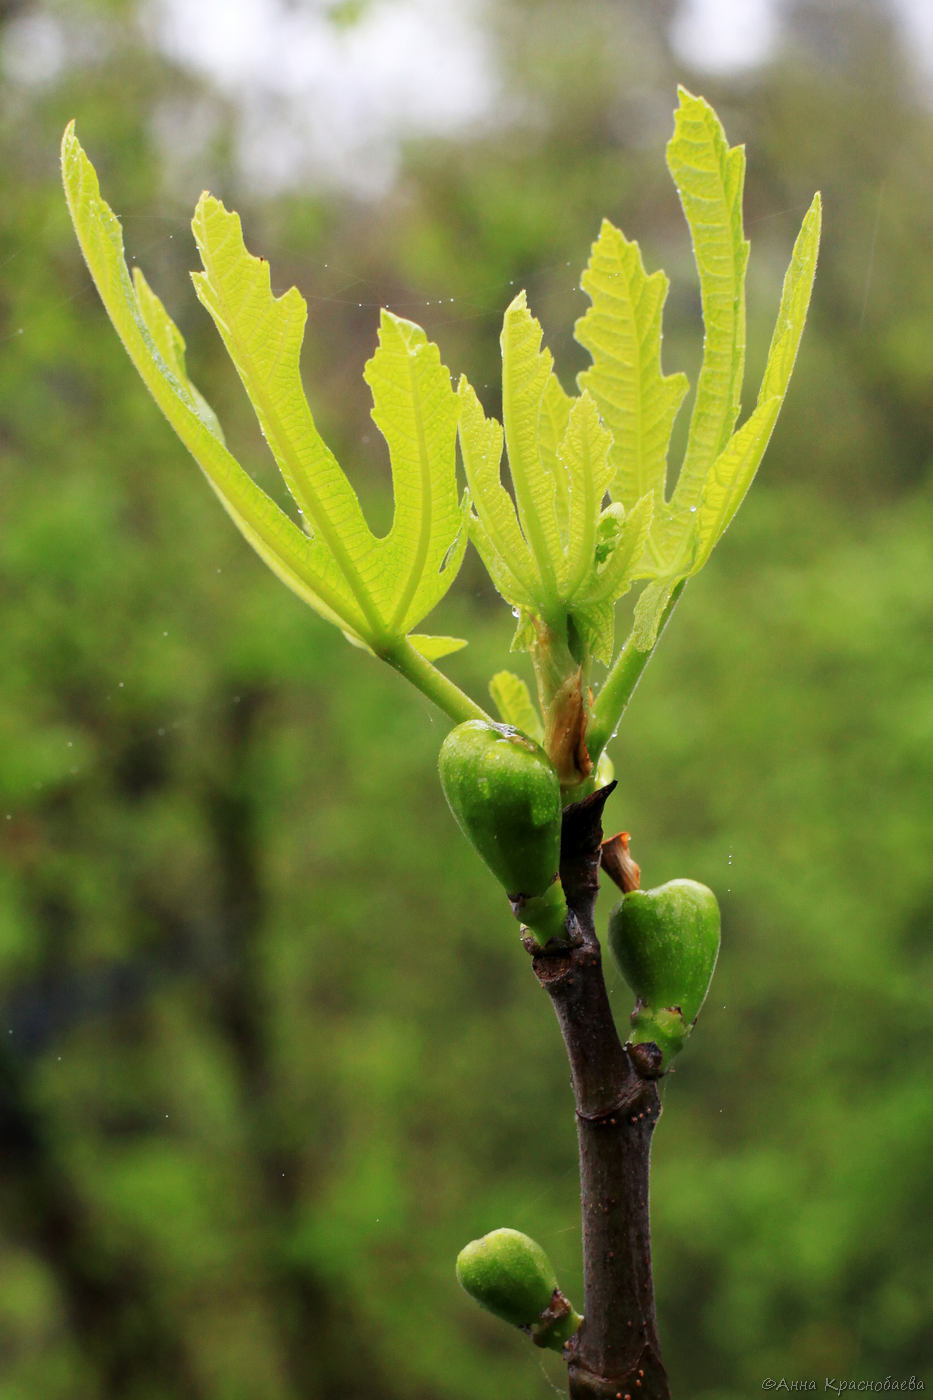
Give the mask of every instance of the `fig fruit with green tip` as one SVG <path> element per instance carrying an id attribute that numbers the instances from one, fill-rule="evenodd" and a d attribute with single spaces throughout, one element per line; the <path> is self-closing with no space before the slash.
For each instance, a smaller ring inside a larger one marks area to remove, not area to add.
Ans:
<path id="1" fill-rule="evenodd" d="M 560 858 L 562 807 L 560 784 L 555 768 L 542 747 L 512 726 L 471 719 L 454 728 L 444 741 L 438 758 L 442 788 L 458 825 L 516 905 L 521 919 L 545 941 L 563 934 L 567 906 L 557 877 Z"/>
<path id="2" fill-rule="evenodd" d="M 677 879 L 655 889 L 630 891 L 609 916 L 609 946 L 624 977 L 638 998 L 628 1042 L 635 1044 L 654 1042 L 662 1052 L 662 1070 L 682 1048 L 705 1000 L 716 965 L 720 941 L 720 908 L 711 889 L 693 880 Z"/>
<path id="3" fill-rule="evenodd" d="M 457 1257 L 456 1272 L 459 1283 L 481 1306 L 503 1320 L 529 1333 L 536 1345 L 559 1351 L 580 1326 L 582 1318 L 559 1290 L 552 1265 L 542 1247 L 525 1234 L 510 1228 L 500 1228 L 468 1244 Z"/>

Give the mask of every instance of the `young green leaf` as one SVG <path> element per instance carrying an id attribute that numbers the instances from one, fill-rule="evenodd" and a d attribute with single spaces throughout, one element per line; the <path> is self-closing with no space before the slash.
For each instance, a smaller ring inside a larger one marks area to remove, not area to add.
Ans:
<path id="1" fill-rule="evenodd" d="M 196 293 L 214 321 L 246 391 L 276 463 L 311 535 L 323 541 L 367 621 L 370 641 L 379 635 L 384 625 L 369 579 L 361 576 L 360 565 L 371 556 L 375 540 L 364 519 L 355 492 L 317 430 L 301 382 L 299 360 L 307 313 L 306 302 L 294 286 L 279 297 L 272 296 L 269 263 L 250 254 L 244 244 L 239 216 L 205 192 L 196 207 L 192 228 L 204 271 L 191 274 Z"/>
<path id="2" fill-rule="evenodd" d="M 638 244 L 630 241 L 605 219 L 580 282 L 593 304 L 575 326 L 575 338 L 591 355 L 593 366 L 577 376 L 581 388 L 589 389 L 612 436 L 610 459 L 613 472 L 612 498 L 629 507 L 649 492 L 659 504 L 664 498 L 667 454 L 674 420 L 689 386 L 684 374 L 664 375 L 661 370 L 661 316 L 670 283 L 662 271 L 647 277 Z"/>
<path id="3" fill-rule="evenodd" d="M 612 504 L 601 514 L 597 534 L 596 567 L 575 600 L 578 607 L 591 603 L 614 602 L 626 591 L 633 579 L 638 576 L 638 568 L 650 532 L 654 511 L 654 497 L 646 493 L 625 515 L 619 502 Z"/>
<path id="4" fill-rule="evenodd" d="M 656 642 L 658 626 L 677 584 L 700 571 L 734 516 L 757 471 L 787 391 L 807 315 L 816 268 L 821 226 L 821 200 L 816 194 L 804 218 L 785 278 L 778 316 L 755 409 L 742 426 L 728 440 L 701 478 L 698 466 L 685 486 L 686 463 L 672 502 L 657 513 L 651 534 L 650 549 L 653 559 L 660 562 L 655 579 L 643 590 L 635 609 L 633 644 L 640 651 L 649 652 Z"/>
<path id="5" fill-rule="evenodd" d="M 703 565 L 735 514 L 756 473 L 787 391 L 807 315 L 816 269 L 821 227 L 821 199 L 816 194 L 801 226 L 784 282 L 778 315 L 755 411 L 731 441 L 714 464 L 704 484 L 697 525 L 698 549 L 692 572 L 697 572 Z"/>
<path id="6" fill-rule="evenodd" d="M 197 206 L 193 227 L 205 272 L 192 276 L 199 298 L 213 317 L 240 376 L 280 470 L 312 533 L 324 539 L 367 619 L 370 645 L 377 648 L 402 636 L 436 604 L 457 572 L 465 544 L 464 511 L 458 502 L 454 471 L 457 406 L 448 373 L 421 328 L 383 311 L 377 350 L 363 372 L 374 396 L 373 418 L 390 447 L 396 508 L 390 536 L 379 541 L 369 529 L 352 486 L 317 431 L 302 387 L 299 358 L 307 310 L 296 288 L 273 298 L 268 264 L 246 251 L 238 216 L 207 194 Z"/>
<path id="7" fill-rule="evenodd" d="M 694 558 L 682 576 L 694 575 L 701 569 L 737 511 L 757 471 L 786 394 L 807 315 L 816 268 L 821 224 L 821 200 L 816 194 L 803 221 L 785 277 L 778 316 L 755 409 L 714 462 L 703 483 L 692 529 Z"/>
<path id="8" fill-rule="evenodd" d="M 129 279 L 119 222 L 101 197 L 95 171 L 69 125 L 62 143 L 62 166 L 66 194 L 80 245 L 111 320 L 148 388 L 246 538 L 281 579 L 351 639 L 384 655 L 460 718 L 482 712 L 421 664 L 463 645 L 455 639 L 418 636 L 403 645 L 407 632 L 434 607 L 455 577 L 466 545 L 467 501 L 459 502 L 454 468 L 458 401 L 438 352 L 418 326 L 383 312 L 378 347 L 365 372 L 374 395 L 374 418 L 390 447 L 396 513 L 388 536 L 378 540 L 369 529 L 352 487 L 318 432 L 302 388 L 299 362 L 307 305 L 294 287 L 280 297 L 272 296 L 268 264 L 246 251 L 238 216 L 208 194 L 201 197 L 192 223 L 204 270 L 192 276 L 197 294 L 215 321 L 307 529 L 301 530 L 260 490 L 227 450 L 216 418 L 186 374 L 183 338 L 139 271 Z"/>
<path id="9" fill-rule="evenodd" d="M 542 401 L 553 373 L 551 352 L 541 349 L 542 328 L 527 309 L 525 293 L 521 291 L 506 311 L 501 339 L 503 367 L 503 422 L 510 470 L 522 532 L 534 558 L 543 589 L 539 601 L 546 613 L 558 603 L 559 562 L 563 553 L 556 503 L 557 474 L 548 471 L 541 457 L 539 431 Z"/>
<path id="10" fill-rule="evenodd" d="M 543 725 L 532 700 L 526 683 L 511 672 L 499 671 L 490 680 L 489 690 L 503 722 L 514 727 L 538 743 L 542 742 L 544 735 Z"/>
<path id="11" fill-rule="evenodd" d="M 410 633 L 406 640 L 423 658 L 429 661 L 436 660 L 460 650 L 468 644 L 465 639 L 439 635 L 427 635 Z"/>
<path id="12" fill-rule="evenodd" d="M 560 447 L 567 429 L 570 416 L 575 400 L 564 389 L 553 372 L 546 382 L 538 417 L 538 446 L 541 463 L 545 472 L 555 478 L 555 507 L 562 547 L 566 550 L 571 535 L 570 512 L 570 496 L 566 467 L 560 453 Z"/>
<path id="13" fill-rule="evenodd" d="M 678 580 L 667 579 L 651 580 L 642 591 L 635 605 L 631 638 L 632 648 L 641 653 L 650 654 L 657 640 L 661 619 L 670 601 Z"/>
<path id="14" fill-rule="evenodd" d="M 185 343 L 178 329 L 167 314 L 162 303 L 149 286 L 139 266 L 133 268 L 132 279 L 137 308 L 151 336 L 157 351 L 180 385 L 184 385 L 200 418 L 219 441 L 225 441 L 221 425 L 212 409 L 187 376 L 185 361 Z"/>
<path id="15" fill-rule="evenodd" d="M 739 412 L 745 356 L 745 275 L 749 246 L 743 234 L 742 202 L 745 168 L 744 148 L 729 148 L 720 121 L 708 103 L 680 88 L 680 106 L 675 116 L 675 131 L 667 149 L 667 159 L 690 229 L 699 277 L 705 334 L 703 359 L 690 424 L 684 461 L 673 497 L 675 507 L 696 505 L 708 470 L 731 436 Z"/>
<path id="16" fill-rule="evenodd" d="M 62 144 L 62 170 L 67 201 L 82 252 L 114 327 L 152 396 L 186 447 L 190 451 L 239 529 L 273 571 L 314 609 L 358 638 L 365 637 L 366 621 L 324 545 L 306 535 L 260 490 L 225 447 L 216 419 L 186 375 L 183 340 L 161 303 L 138 272 L 133 285 L 126 265 L 120 223 L 101 195 L 95 170 L 82 149 L 71 122 L 65 131 Z"/>
<path id="17" fill-rule="evenodd" d="M 363 372 L 373 396 L 373 419 L 389 446 L 396 509 L 391 530 L 375 549 L 371 586 L 376 589 L 390 635 L 404 635 L 439 602 L 459 570 L 468 537 L 468 499 L 459 500 L 455 473 L 458 400 L 438 349 L 416 324 L 382 311 L 378 347 Z"/>
<path id="18" fill-rule="evenodd" d="M 603 511 L 603 503 L 613 477 L 611 434 L 601 419 L 596 402 L 586 388 L 577 399 L 565 394 L 553 374 L 551 355 L 541 348 L 541 326 L 528 312 L 523 292 L 507 310 L 502 339 L 503 355 L 505 438 L 515 494 L 514 504 L 500 479 L 503 433 L 497 422 L 486 418 L 471 386 L 461 379 L 460 442 L 475 515 L 471 523 L 472 538 L 499 592 L 520 614 L 512 649 L 535 649 L 539 635 L 534 618 L 559 629 L 572 617 L 591 654 L 608 661 L 611 655 L 614 604 L 636 578 L 646 576 L 642 565 L 653 503 L 650 492 L 641 498 L 628 515 L 620 503 Z"/>
<path id="19" fill-rule="evenodd" d="M 458 388 L 460 404 L 459 435 L 464 465 L 476 513 L 470 523 L 471 537 L 496 588 L 504 598 L 515 606 L 531 608 L 542 592 L 542 583 L 535 561 L 519 526 L 512 499 L 501 483 L 500 473 L 504 432 L 498 421 L 486 417 L 473 388 L 462 376 Z"/>
<path id="20" fill-rule="evenodd" d="M 596 566 L 574 600 L 573 617 L 578 630 L 583 633 L 589 651 L 599 660 L 610 663 L 613 648 L 615 604 L 628 590 L 635 579 L 644 576 L 642 565 L 653 519 L 654 499 L 650 493 L 643 496 L 625 516 L 621 504 L 613 504 L 603 512 L 599 522 Z"/>
<path id="21" fill-rule="evenodd" d="M 564 599 L 572 599 L 589 580 L 595 566 L 597 534 L 602 502 L 608 489 L 612 474 L 609 458 L 612 437 L 601 421 L 594 399 L 585 389 L 569 411 L 566 430 L 556 453 L 566 475 L 563 494 L 568 503 L 567 542 L 558 566 L 560 592 Z"/>

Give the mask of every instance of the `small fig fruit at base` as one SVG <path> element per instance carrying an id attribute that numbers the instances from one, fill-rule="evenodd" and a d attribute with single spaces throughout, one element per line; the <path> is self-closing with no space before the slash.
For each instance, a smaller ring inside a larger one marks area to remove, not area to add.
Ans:
<path id="1" fill-rule="evenodd" d="M 559 1291 L 553 1268 L 542 1247 L 525 1234 L 510 1228 L 499 1228 L 465 1246 L 457 1258 L 456 1271 L 461 1286 L 484 1308 L 503 1320 L 528 1332 L 536 1343 L 559 1351 L 578 1328 L 582 1320 Z"/>

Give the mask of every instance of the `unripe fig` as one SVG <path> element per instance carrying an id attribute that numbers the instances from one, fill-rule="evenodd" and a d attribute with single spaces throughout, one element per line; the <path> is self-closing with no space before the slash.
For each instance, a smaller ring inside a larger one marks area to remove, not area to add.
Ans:
<path id="1" fill-rule="evenodd" d="M 456 1266 L 457 1278 L 463 1288 L 483 1307 L 503 1320 L 528 1332 L 536 1343 L 559 1351 L 583 1320 L 559 1291 L 552 1265 L 542 1247 L 526 1235 L 511 1228 L 501 1228 L 471 1242 L 459 1254 Z"/>
<path id="2" fill-rule="evenodd" d="M 720 940 L 720 914 L 715 895 L 708 887 L 690 880 L 678 879 L 651 890 L 634 890 L 625 894 L 609 918 L 609 946 L 627 982 L 639 999 L 632 1017 L 631 1044 L 655 1042 L 663 1053 L 663 1069 L 682 1048 L 707 995 L 717 959 Z"/>
<path id="3" fill-rule="evenodd" d="M 459 826 L 518 907 L 522 921 L 548 937 L 561 935 L 566 908 L 559 885 L 552 890 L 559 867 L 562 808 L 560 785 L 556 771 L 542 747 L 513 727 L 471 719 L 454 728 L 444 741 L 438 758 L 442 788 Z"/>

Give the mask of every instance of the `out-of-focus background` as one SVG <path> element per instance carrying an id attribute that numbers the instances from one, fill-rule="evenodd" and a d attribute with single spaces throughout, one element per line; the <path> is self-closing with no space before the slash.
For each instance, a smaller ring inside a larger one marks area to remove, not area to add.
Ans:
<path id="1" fill-rule="evenodd" d="M 748 144 L 749 370 L 746 404 L 753 400 L 794 235 L 815 187 L 823 190 L 826 228 L 814 302 L 791 392 L 757 484 L 703 576 L 690 586 L 614 745 L 620 786 L 609 821 L 629 829 L 647 884 L 689 874 L 720 892 L 725 927 L 720 969 L 696 1038 L 668 1082 L 654 1153 L 653 1217 L 659 1315 L 675 1394 L 698 1400 L 745 1400 L 765 1381 L 933 1379 L 931 996 L 933 705 L 933 278 L 933 26 L 926 0 L 654 0 L 462 0 L 320 0 L 5 0 L 0 23 L 0 1400 L 535 1400 L 560 1390 L 563 1366 L 473 1307 L 452 1275 L 460 1245 L 503 1223 L 539 1237 L 572 1295 L 580 1292 L 573 1112 L 558 1033 L 500 896 L 454 827 L 435 779 L 441 717 L 287 594 L 241 541 L 138 382 L 88 282 L 60 195 L 57 158 L 61 128 L 73 116 L 127 241 L 188 338 L 189 365 L 256 478 L 280 490 L 236 378 L 186 279 L 196 260 L 187 220 L 204 185 L 242 212 L 248 245 L 310 300 L 305 375 L 319 422 L 378 525 L 388 522 L 388 470 L 361 377 L 382 303 L 421 322 L 495 412 L 500 313 L 521 285 L 544 325 L 566 385 L 586 362 L 570 333 L 586 304 L 576 282 L 604 214 L 671 275 L 664 367 L 697 372 L 701 332 L 689 241 L 663 160 L 679 81 L 715 103 L 732 142 Z M 431 628 L 474 638 L 446 667 L 477 696 L 506 657 L 512 621 L 472 556 Z"/>

